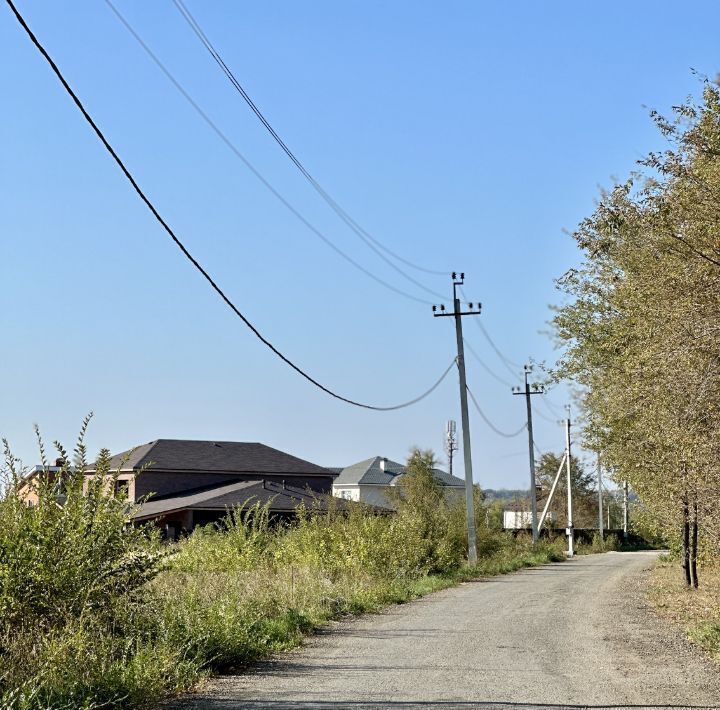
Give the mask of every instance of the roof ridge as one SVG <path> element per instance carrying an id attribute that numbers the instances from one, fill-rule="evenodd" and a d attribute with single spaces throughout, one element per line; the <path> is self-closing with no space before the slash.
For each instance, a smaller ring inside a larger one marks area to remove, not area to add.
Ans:
<path id="1" fill-rule="evenodd" d="M 149 457 L 151 453 L 161 440 L 158 438 L 147 443 L 135 447 L 128 452 L 129 454 L 127 461 L 129 461 L 133 452 L 144 446 L 149 446 L 146 452 L 138 459 L 136 463 L 132 466 L 133 470 L 137 468 L 143 468 L 144 466 L 152 464 L 152 458 Z"/>

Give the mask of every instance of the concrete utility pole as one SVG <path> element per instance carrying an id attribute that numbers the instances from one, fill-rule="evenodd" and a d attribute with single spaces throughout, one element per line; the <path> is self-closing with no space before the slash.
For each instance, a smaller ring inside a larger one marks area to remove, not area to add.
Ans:
<path id="1" fill-rule="evenodd" d="M 574 535 L 573 522 L 572 499 L 571 459 L 571 437 L 570 430 L 571 426 L 570 411 L 570 405 L 566 405 L 566 409 L 568 414 L 566 421 L 566 460 L 567 482 L 567 527 L 566 532 L 568 539 L 568 557 L 574 557 Z"/>
<path id="2" fill-rule="evenodd" d="M 533 385 L 533 389 L 531 392 L 528 376 L 532 369 L 531 365 L 524 365 L 524 389 L 517 387 L 513 387 L 513 395 L 524 395 L 526 400 L 528 441 L 529 449 L 530 483 L 531 511 L 531 519 L 533 544 L 538 543 L 539 532 L 538 528 L 537 507 L 536 473 L 535 466 L 532 414 L 531 395 L 536 394 L 543 394 L 545 390 L 543 386 L 536 384 Z"/>
<path id="3" fill-rule="evenodd" d="M 626 479 L 623 484 L 623 536 L 625 541 L 627 541 L 629 532 L 628 527 L 628 483 Z"/>
<path id="4" fill-rule="evenodd" d="M 602 473 L 602 467 L 599 455 L 598 454 L 597 467 L 598 493 L 599 519 L 598 517 L 599 525 L 599 533 L 601 541 L 604 541 L 603 507 L 603 496 Z"/>
<path id="5" fill-rule="evenodd" d="M 432 306 L 434 317 L 454 317 L 455 321 L 457 345 L 457 362 L 459 373 L 461 416 L 465 478 L 466 508 L 468 543 L 468 560 L 470 564 L 477 564 L 476 526 L 475 526 L 473 481 L 466 378 L 461 317 L 465 315 L 479 315 L 481 308 L 481 304 L 468 303 L 469 310 L 463 312 L 457 294 L 457 287 L 464 284 L 464 273 L 453 272 L 451 276 L 453 283 L 453 312 L 447 312 L 444 305 Z"/>

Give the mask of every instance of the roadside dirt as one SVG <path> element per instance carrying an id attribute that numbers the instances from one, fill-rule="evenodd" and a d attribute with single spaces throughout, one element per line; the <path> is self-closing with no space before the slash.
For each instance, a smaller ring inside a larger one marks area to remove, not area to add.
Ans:
<path id="1" fill-rule="evenodd" d="M 717 662 L 720 671 L 720 634 L 709 635 L 703 632 L 703 626 L 708 625 L 720 626 L 720 566 L 704 567 L 699 570 L 700 587 L 696 590 L 690 590 L 685 586 L 679 563 L 660 563 L 649 575 L 647 598 L 657 614 L 675 624 L 687 634 L 690 640 Z"/>

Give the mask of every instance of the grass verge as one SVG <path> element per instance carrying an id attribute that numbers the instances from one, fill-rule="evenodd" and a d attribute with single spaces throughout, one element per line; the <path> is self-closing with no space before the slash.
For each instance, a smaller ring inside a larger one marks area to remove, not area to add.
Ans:
<path id="1" fill-rule="evenodd" d="M 689 639 L 715 661 L 720 663 L 720 565 L 704 566 L 700 571 L 700 587 L 696 590 L 685 587 L 679 563 L 666 556 L 661 556 L 658 564 L 652 572 L 650 586 L 647 595 L 648 599 L 658 614 L 683 628 Z"/>

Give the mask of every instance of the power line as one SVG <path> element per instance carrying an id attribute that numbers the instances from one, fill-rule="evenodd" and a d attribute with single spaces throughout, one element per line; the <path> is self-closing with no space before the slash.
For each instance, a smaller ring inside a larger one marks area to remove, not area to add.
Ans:
<path id="1" fill-rule="evenodd" d="M 346 253 L 329 238 L 317 228 L 274 187 L 254 166 L 191 96 L 170 71 L 119 11 L 110 0 L 104 0 L 121 23 L 178 91 L 231 151 L 250 171 L 276 199 L 308 229 L 341 257 L 362 273 L 392 292 L 419 303 L 426 305 L 431 305 L 430 301 L 411 294 L 387 282 L 368 269 L 363 266 Z"/>
<path id="2" fill-rule="evenodd" d="M 515 363 L 507 358 L 497 346 L 484 326 L 477 320 L 477 324 L 483 335 L 497 355 L 505 367 L 511 374 L 515 375 L 517 374 L 514 368 L 521 369 L 522 366 Z"/>
<path id="3" fill-rule="evenodd" d="M 495 343 L 486 329 L 479 320 L 475 320 L 482 333 L 504 366 L 513 377 L 516 377 L 518 373 L 516 369 L 521 371 L 523 366 L 514 362 L 505 356 Z M 464 293 L 461 288 L 461 292 L 464 298 L 467 298 Z"/>
<path id="4" fill-rule="evenodd" d="M 470 387 L 466 387 L 468 393 L 476 409 L 481 417 L 490 428 L 498 435 L 507 438 L 513 438 L 521 434 L 526 428 L 526 424 L 523 424 L 519 430 L 513 433 L 507 433 L 499 430 L 485 414 L 480 407 L 476 399 L 469 388 Z"/>
<path id="5" fill-rule="evenodd" d="M 544 400 L 543 398 L 543 402 L 549 412 L 555 416 L 559 418 L 563 418 L 566 416 L 562 413 L 558 412 L 556 405 L 552 404 L 552 402 Z"/>
<path id="6" fill-rule="evenodd" d="M 508 387 L 512 387 L 512 384 L 495 373 L 482 359 L 467 340 L 468 339 L 463 339 L 465 346 L 473 356 L 481 367 L 496 380 L 500 383 Z"/>
<path id="7" fill-rule="evenodd" d="M 556 424 L 558 423 L 557 419 L 553 419 L 544 414 L 536 409 L 535 412 L 539 417 L 546 421 L 550 423 Z"/>
<path id="8" fill-rule="evenodd" d="M 86 120 L 146 206 L 183 254 L 200 273 L 231 310 L 235 313 L 260 341 L 268 347 L 273 353 L 305 379 L 332 397 L 358 407 L 379 411 L 388 411 L 403 408 L 419 402 L 433 392 L 445 378 L 456 362 L 455 357 L 441 376 L 430 389 L 412 400 L 398 405 L 384 407 L 365 404 L 339 395 L 312 377 L 293 362 L 264 337 L 215 282 L 208 273 L 190 253 L 163 218 L 143 191 L 81 102 L 53 60 L 29 27 L 11 0 L 5 0 L 16 18 L 32 42 L 48 63 L 55 74 Z"/>
<path id="9" fill-rule="evenodd" d="M 231 83 L 266 129 L 287 156 L 317 193 L 351 230 L 370 248 L 388 264 L 412 283 L 433 295 L 442 298 L 441 294 L 429 288 L 406 273 L 382 254 L 380 250 L 409 267 L 428 274 L 447 276 L 447 272 L 429 269 L 418 265 L 398 255 L 373 236 L 353 219 L 349 214 L 323 187 L 310 173 L 278 134 L 237 79 L 220 54 L 182 0 L 173 0 L 174 4 L 193 32 L 204 46 Z"/>

